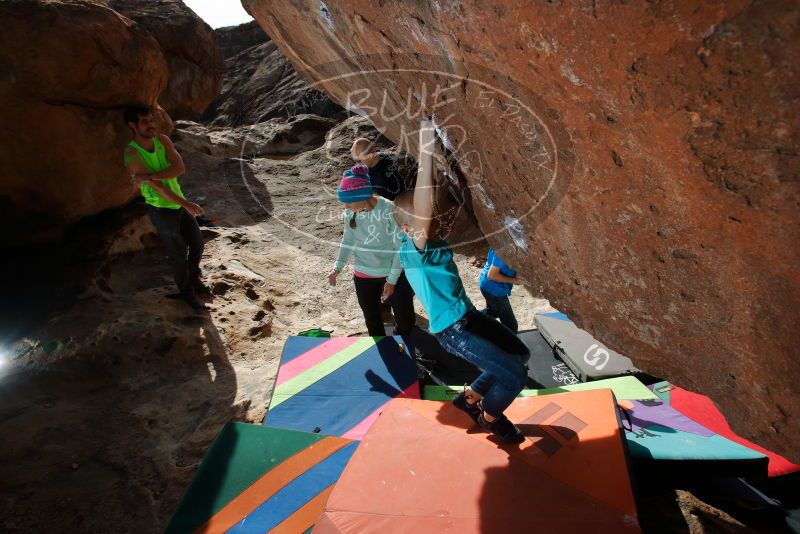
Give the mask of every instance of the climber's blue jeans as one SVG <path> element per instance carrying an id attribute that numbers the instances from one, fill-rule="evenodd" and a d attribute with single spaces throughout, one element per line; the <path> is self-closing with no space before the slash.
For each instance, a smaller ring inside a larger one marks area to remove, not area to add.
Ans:
<path id="1" fill-rule="evenodd" d="M 470 387 L 474 391 L 484 397 L 482 402 L 484 411 L 493 417 L 500 417 L 525 386 L 527 375 L 526 363 L 530 357 L 530 351 L 515 334 L 501 323 L 474 309 L 465 314 L 464 317 L 436 335 L 443 348 L 477 366 L 482 372 Z"/>

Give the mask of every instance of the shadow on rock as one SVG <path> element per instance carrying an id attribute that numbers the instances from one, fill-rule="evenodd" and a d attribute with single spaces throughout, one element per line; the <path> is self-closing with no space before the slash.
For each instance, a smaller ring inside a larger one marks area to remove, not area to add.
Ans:
<path id="1" fill-rule="evenodd" d="M 109 532 L 111 525 L 124 525 L 125 531 L 158 532 L 163 528 L 211 441 L 228 420 L 243 417 L 248 404 L 236 403 L 237 382 L 224 335 L 208 312 L 195 313 L 182 302 L 164 298 L 171 289 L 169 271 L 157 248 L 113 258 L 104 269 L 103 284 L 85 289 L 78 305 L 53 314 L 46 323 L 28 334 L 29 350 L 14 361 L 0 378 L 0 430 L 7 439 L 2 439 L 0 474 L 4 489 L 0 507 L 0 530 L 27 532 Z"/>

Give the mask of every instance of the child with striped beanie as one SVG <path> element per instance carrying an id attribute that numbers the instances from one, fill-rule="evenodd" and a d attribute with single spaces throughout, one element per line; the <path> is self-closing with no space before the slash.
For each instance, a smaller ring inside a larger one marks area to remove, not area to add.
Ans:
<path id="1" fill-rule="evenodd" d="M 407 335 L 416 322 L 413 304 L 413 293 L 400 266 L 398 252 L 401 234 L 392 214 L 394 206 L 392 202 L 374 194 L 366 164 L 358 164 L 343 172 L 337 191 L 337 198 L 345 205 L 344 220 L 344 232 L 333 270 L 328 277 L 330 285 L 335 285 L 338 276 L 352 256 L 354 260 L 354 282 L 357 298 L 365 319 L 369 336 L 386 336 L 380 302 L 385 301 L 391 305 L 395 319 L 394 334 Z"/>

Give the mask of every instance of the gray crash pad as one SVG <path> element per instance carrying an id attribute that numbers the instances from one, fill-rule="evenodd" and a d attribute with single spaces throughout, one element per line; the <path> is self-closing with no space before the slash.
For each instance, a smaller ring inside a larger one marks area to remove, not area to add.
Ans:
<path id="1" fill-rule="evenodd" d="M 577 377 L 583 382 L 619 376 L 639 372 L 630 359 L 606 347 L 587 332 L 578 328 L 573 322 L 557 316 L 537 315 L 535 319 L 535 323 L 540 333 Z"/>

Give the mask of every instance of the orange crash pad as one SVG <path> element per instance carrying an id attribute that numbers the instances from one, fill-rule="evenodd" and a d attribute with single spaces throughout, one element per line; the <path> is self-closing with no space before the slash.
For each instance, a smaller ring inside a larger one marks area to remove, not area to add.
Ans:
<path id="1" fill-rule="evenodd" d="M 639 532 L 639 526 L 629 476 L 625 445 L 611 390 L 596 390 L 517 399 L 506 413 L 524 432 L 528 439 L 520 445 L 503 445 L 474 425 L 468 416 L 448 403 L 405 399 L 393 399 L 369 430 L 339 479 L 313 532 L 319 534 L 339 533 L 520 532 Z"/>

